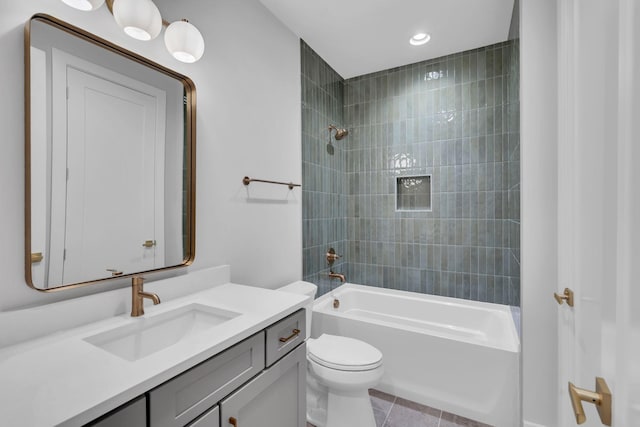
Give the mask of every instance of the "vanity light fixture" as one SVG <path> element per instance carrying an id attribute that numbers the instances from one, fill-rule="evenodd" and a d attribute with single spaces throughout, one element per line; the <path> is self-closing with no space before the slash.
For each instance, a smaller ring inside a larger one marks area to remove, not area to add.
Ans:
<path id="1" fill-rule="evenodd" d="M 170 23 L 162 19 L 160 12 L 152 0 L 61 0 L 66 4 L 79 10 L 90 11 L 98 9 L 105 1 L 116 22 L 130 37 L 140 40 L 152 40 L 160 34 L 163 26 L 167 27 L 165 31 L 165 45 L 170 54 L 176 59 L 182 62 L 191 63 L 198 61 L 204 53 L 204 38 L 198 29 L 186 20 L 182 20 Z"/>
<path id="2" fill-rule="evenodd" d="M 204 52 L 204 40 L 198 29 L 186 20 L 176 21 L 170 24 L 165 31 L 164 39 L 166 48 L 172 55 L 177 60 L 187 63 L 193 63 L 200 59 Z"/>
<path id="3" fill-rule="evenodd" d="M 82 11 L 90 11 L 98 9 L 104 2 L 106 0 L 61 0 L 67 5 Z"/>
<path id="4" fill-rule="evenodd" d="M 112 2 L 111 11 L 116 22 L 125 32 L 129 36 L 136 39 L 145 41 L 154 39 L 160 34 L 162 27 L 162 18 L 156 5 L 150 0 L 116 0 Z"/>
<path id="5" fill-rule="evenodd" d="M 415 35 L 410 38 L 409 43 L 414 46 L 424 45 L 425 44 L 430 41 L 431 36 L 427 33 L 416 33 Z"/>

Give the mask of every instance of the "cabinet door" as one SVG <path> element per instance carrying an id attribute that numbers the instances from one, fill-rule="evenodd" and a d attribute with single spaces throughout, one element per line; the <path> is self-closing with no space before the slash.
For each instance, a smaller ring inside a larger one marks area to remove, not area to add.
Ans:
<path id="1" fill-rule="evenodd" d="M 306 427 L 306 342 L 297 348 L 254 379 L 232 394 L 220 403 L 221 419 L 221 427 Z"/>
<path id="2" fill-rule="evenodd" d="M 91 426 L 94 427 L 121 427 L 125 426 L 130 427 L 146 427 L 147 423 L 146 412 L 146 396 L 141 396 L 120 407 L 108 414 L 92 422 L 88 423 L 85 427 Z"/>
<path id="3" fill-rule="evenodd" d="M 208 411 L 204 414 L 199 417 L 186 427 L 220 427 L 219 420 L 219 407 L 215 405 L 215 407 Z"/>
<path id="4" fill-rule="evenodd" d="M 149 392 L 150 422 L 151 427 L 183 427 L 216 404 L 223 398 L 262 371 L 264 367 L 264 332 L 259 333 L 230 348 Z"/>

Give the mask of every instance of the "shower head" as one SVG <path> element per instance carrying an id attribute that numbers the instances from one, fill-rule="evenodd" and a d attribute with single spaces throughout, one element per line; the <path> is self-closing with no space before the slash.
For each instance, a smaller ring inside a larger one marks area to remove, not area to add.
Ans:
<path id="1" fill-rule="evenodd" d="M 344 128 L 338 128 L 333 125 L 329 125 L 329 130 L 330 134 L 332 130 L 336 130 L 335 137 L 336 140 L 340 140 L 344 138 L 344 137 L 348 135 L 348 130 Z"/>

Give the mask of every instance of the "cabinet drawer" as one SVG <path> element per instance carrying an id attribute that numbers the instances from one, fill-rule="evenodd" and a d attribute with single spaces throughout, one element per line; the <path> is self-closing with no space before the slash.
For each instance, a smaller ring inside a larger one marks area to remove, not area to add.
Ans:
<path id="1" fill-rule="evenodd" d="M 265 354 L 264 349 L 264 333 L 261 332 L 230 348 L 160 386 L 149 393 L 150 417 L 150 425 L 154 427 L 182 427 L 213 406 L 224 397 L 261 371 L 264 367 Z"/>
<path id="2" fill-rule="evenodd" d="M 302 309 L 272 325 L 266 329 L 266 365 L 269 366 L 298 346 L 305 339 L 306 333 L 306 326 L 305 309 Z"/>

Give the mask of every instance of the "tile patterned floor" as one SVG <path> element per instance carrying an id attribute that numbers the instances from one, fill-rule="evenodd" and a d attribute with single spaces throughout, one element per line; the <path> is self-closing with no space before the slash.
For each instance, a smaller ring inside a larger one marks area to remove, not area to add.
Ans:
<path id="1" fill-rule="evenodd" d="M 369 391 L 374 412 L 377 427 L 492 427 L 485 424 L 439 410 L 400 398 L 373 389 Z M 307 427 L 315 427 L 308 423 L 307 423 Z"/>

